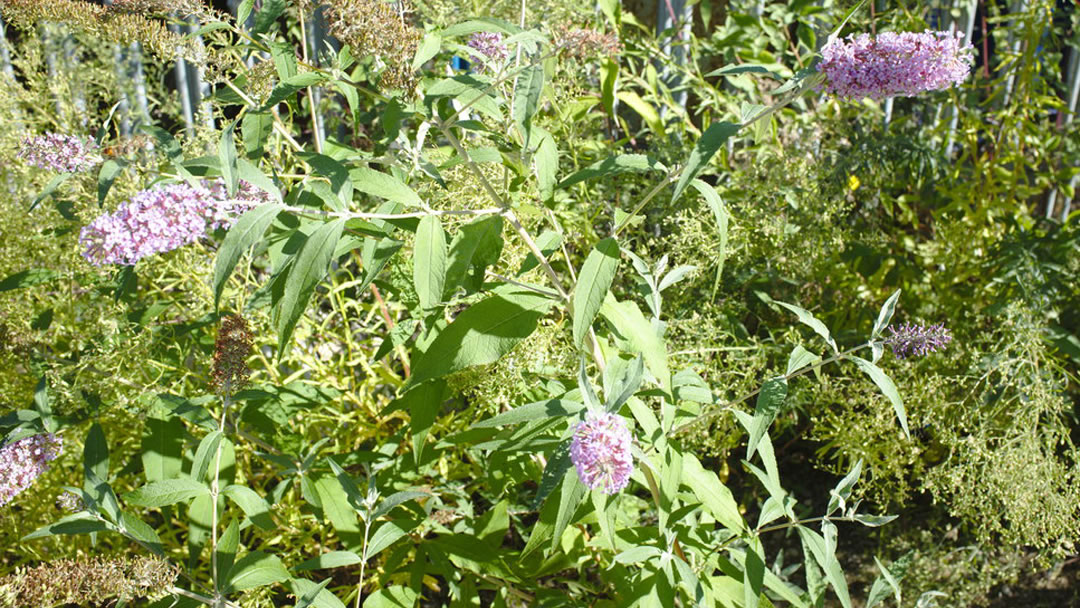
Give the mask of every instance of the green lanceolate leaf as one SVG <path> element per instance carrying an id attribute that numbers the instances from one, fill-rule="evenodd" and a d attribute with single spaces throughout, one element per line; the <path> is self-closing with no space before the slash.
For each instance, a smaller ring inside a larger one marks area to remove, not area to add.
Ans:
<path id="1" fill-rule="evenodd" d="M 217 308 L 226 283 L 243 253 L 249 249 L 260 240 L 267 229 L 284 207 L 276 203 L 267 203 L 256 207 L 244 213 L 234 225 L 229 229 L 215 259 L 213 279 L 213 286 L 215 302 Z"/>
<path id="2" fill-rule="evenodd" d="M 559 157 L 557 145 L 553 137 L 549 134 L 545 134 L 540 140 L 536 152 L 533 157 L 534 168 L 537 179 L 537 187 L 542 200 L 547 201 L 552 200 L 557 178 Z M 534 132 L 538 130 L 535 126 Z"/>
<path id="3" fill-rule="evenodd" d="M 514 121 L 521 136 L 523 145 L 526 149 L 530 148 L 531 132 L 531 122 L 538 108 L 544 84 L 544 68 L 542 63 L 535 63 L 518 74 L 514 88 L 513 115 Z"/>
<path id="4" fill-rule="evenodd" d="M 906 436 L 910 436 L 907 420 L 905 407 L 896 386 L 889 376 L 876 365 L 859 357 L 849 356 L 845 359 L 853 362 L 870 377 L 892 404 L 895 413 Z"/>
<path id="5" fill-rule="evenodd" d="M 619 302 L 609 293 L 600 310 L 600 314 L 604 316 L 612 326 L 635 350 L 643 355 L 646 364 L 665 392 L 671 394 L 671 376 L 668 365 L 666 348 L 663 340 L 642 313 L 635 303 L 629 301 Z"/>
<path id="6" fill-rule="evenodd" d="M 834 352 L 838 351 L 835 341 L 831 336 L 829 329 L 818 319 L 808 311 L 800 307 L 786 303 L 777 301 L 776 303 L 796 314 L 800 322 L 814 330 L 819 335 L 824 338 L 827 344 L 832 348 Z"/>
<path id="7" fill-rule="evenodd" d="M 584 484 L 580 480 L 576 472 L 571 472 L 564 476 L 563 483 L 559 498 L 559 506 L 552 537 L 552 550 L 556 549 L 567 526 L 571 523 L 571 519 L 588 491 Z"/>
<path id="8" fill-rule="evenodd" d="M 191 499 L 201 495 L 209 495 L 209 489 L 204 483 L 188 478 L 181 478 L 166 480 L 151 483 L 123 495 L 123 499 L 130 504 L 146 507 L 160 507 Z"/>
<path id="9" fill-rule="evenodd" d="M 68 535 L 89 534 L 104 531 L 111 529 L 109 525 L 86 512 L 82 512 L 67 516 L 58 521 L 40 528 L 23 537 L 23 541 L 57 535 Z"/>
<path id="10" fill-rule="evenodd" d="M 476 423 L 470 428 L 484 428 L 507 425 L 512 425 L 546 418 L 565 417 L 575 415 L 585 408 L 585 404 L 561 399 L 551 399 L 546 401 L 536 402 L 523 405 L 485 420 Z"/>
<path id="11" fill-rule="evenodd" d="M 257 161 L 262 158 L 267 143 L 273 127 L 273 114 L 269 112 L 249 112 L 244 115 L 241 124 L 241 131 L 246 158 L 252 161 Z"/>
<path id="12" fill-rule="evenodd" d="M 265 530 L 272 530 L 276 527 L 270 514 L 270 506 L 265 499 L 246 486 L 236 485 L 229 485 L 222 490 L 223 494 L 235 502 L 255 525 Z"/>
<path id="13" fill-rule="evenodd" d="M 746 526 L 737 503 L 729 490 L 719 479 L 715 473 L 705 470 L 697 459 L 691 454 L 684 454 L 682 459 L 683 473 L 682 481 L 689 486 L 705 508 L 723 527 L 734 533 L 738 534 L 744 531 Z"/>
<path id="14" fill-rule="evenodd" d="M 277 329 L 279 336 L 279 356 L 283 355 L 291 339 L 294 328 L 305 311 L 317 284 L 325 278 L 330 263 L 345 224 L 346 219 L 340 218 L 321 225 L 307 238 L 296 257 L 284 287 L 284 293 L 277 307 Z"/>
<path id="15" fill-rule="evenodd" d="M 463 286 L 466 292 L 471 293 L 479 290 L 483 282 L 485 268 L 496 263 L 501 254 L 503 243 L 502 236 L 503 218 L 497 214 L 478 218 L 462 226 L 451 242 L 448 253 L 444 294 L 448 296 Z M 471 267 L 474 275 L 469 275 Z"/>
<path id="16" fill-rule="evenodd" d="M 436 336 L 432 342 L 414 363 L 410 385 L 415 385 L 471 366 L 492 363 L 498 360 L 534 331 L 538 321 L 554 304 L 553 300 L 530 291 L 505 291 L 481 301 L 468 308 Z"/>
<path id="17" fill-rule="evenodd" d="M 715 299 L 722 275 L 726 257 L 729 223 L 729 216 L 722 198 L 711 185 L 699 179 L 694 179 L 690 183 L 704 198 L 712 213 L 717 223 L 718 252 L 716 259 L 717 269 L 711 295 L 711 299 Z"/>
<path id="18" fill-rule="evenodd" d="M 689 184 L 708 164 L 711 159 L 724 143 L 740 129 L 739 125 L 728 122 L 716 122 L 709 126 L 698 141 L 692 151 L 675 187 L 675 191 L 671 199 L 674 203 L 681 195 Z"/>
<path id="19" fill-rule="evenodd" d="M 620 256 L 618 242 L 612 237 L 600 241 L 586 259 L 581 269 L 573 296 L 573 333 L 575 344 L 581 347 L 607 295 L 618 269 Z"/>
<path id="20" fill-rule="evenodd" d="M 177 417 L 171 417 L 166 420 L 155 418 L 147 418 L 146 423 L 147 432 L 143 435 L 141 456 L 144 472 L 147 482 L 159 481 L 176 477 L 182 474 L 184 425 L 181 419 Z"/>
<path id="21" fill-rule="evenodd" d="M 228 573 L 224 591 L 241 591 L 271 584 L 291 579 L 289 573 L 282 564 L 278 557 L 257 550 L 246 555 L 235 563 Z"/>
<path id="22" fill-rule="evenodd" d="M 561 190 L 586 180 L 628 172 L 667 171 L 666 166 L 650 156 L 639 154 L 627 154 L 613 156 L 595 163 L 569 176 L 556 186 Z"/>
<path id="23" fill-rule="evenodd" d="M 417 229 L 413 271 L 414 284 L 423 310 L 430 310 L 436 307 L 442 300 L 447 271 L 447 244 L 444 230 L 437 216 L 429 215 L 422 218 Z"/>
<path id="24" fill-rule="evenodd" d="M 833 588 L 843 608 L 851 608 L 851 602 L 849 592 L 843 571 L 834 553 L 828 551 L 827 544 L 823 537 L 807 527 L 801 525 L 796 528 L 802 540 L 810 550 L 815 560 L 821 567 L 825 574 L 825 578 Z"/>
<path id="25" fill-rule="evenodd" d="M 558 486 L 565 476 L 571 465 L 569 450 L 571 439 L 566 439 L 559 444 L 549 458 L 543 472 L 533 504 L 534 509 L 539 507 L 553 490 Z"/>
<path id="26" fill-rule="evenodd" d="M 237 123 L 234 121 L 224 130 L 218 145 L 219 160 L 223 179 L 227 189 L 227 193 L 229 197 L 235 196 L 239 185 L 239 174 L 237 168 L 237 153 L 234 138 L 234 131 Z"/>
<path id="27" fill-rule="evenodd" d="M 901 290 L 897 289 L 887 300 L 883 305 L 880 310 L 871 335 L 872 340 L 880 336 L 888 325 L 894 313 Z"/>
<path id="28" fill-rule="evenodd" d="M 439 380 L 422 384 L 408 391 L 392 404 L 389 409 L 404 409 L 410 412 L 410 425 L 415 463 L 420 463 L 428 433 L 441 407 L 444 400 L 446 385 L 444 381 Z"/>
<path id="29" fill-rule="evenodd" d="M 335 551 L 323 554 L 304 562 L 294 568 L 297 571 L 315 570 L 341 567 L 353 565 L 360 563 L 362 561 L 362 557 L 351 551 Z"/>
<path id="30" fill-rule="evenodd" d="M 219 444 L 224 438 L 220 430 L 214 430 L 209 433 L 201 440 L 194 457 L 191 471 L 190 478 L 197 482 L 201 482 L 203 480 L 210 462 L 216 458 Z"/>
<path id="31" fill-rule="evenodd" d="M 364 193 L 412 207 L 423 206 L 423 201 L 412 189 L 395 177 L 387 173 L 380 172 L 367 167 L 356 167 L 350 170 L 349 175 L 355 189 Z"/>
<path id="32" fill-rule="evenodd" d="M 94 423 L 90 429 L 85 440 L 83 456 L 84 474 L 92 474 L 102 481 L 107 481 L 109 477 L 109 454 L 106 437 L 99 423 Z"/>
<path id="33" fill-rule="evenodd" d="M 128 165 L 128 162 L 122 159 L 109 159 L 104 162 L 99 170 L 98 181 L 98 202 L 99 206 L 103 206 L 108 193 L 115 181 Z"/>
<path id="34" fill-rule="evenodd" d="M 759 392 L 755 409 L 754 417 L 749 430 L 749 437 L 747 449 L 747 460 L 752 459 L 758 444 L 774 420 L 782 405 L 787 393 L 787 380 L 781 376 L 766 381 Z"/>
<path id="35" fill-rule="evenodd" d="M 54 271 L 46 269 L 28 269 L 9 275 L 0 282 L 0 292 L 29 287 L 46 283 L 60 276 L 59 274 Z"/>

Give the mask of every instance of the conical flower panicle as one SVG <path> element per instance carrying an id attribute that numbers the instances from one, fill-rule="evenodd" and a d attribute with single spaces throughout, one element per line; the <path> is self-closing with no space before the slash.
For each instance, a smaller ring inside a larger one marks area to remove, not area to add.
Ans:
<path id="1" fill-rule="evenodd" d="M 580 479 L 589 489 L 598 489 L 608 494 L 615 494 L 627 486 L 633 469 L 632 437 L 622 417 L 615 414 L 590 412 L 576 427 L 570 449 L 571 460 L 575 466 Z"/>
<path id="2" fill-rule="evenodd" d="M 50 132 L 42 135 L 26 137 L 17 155 L 30 164 L 39 168 L 66 173 L 76 173 L 89 170 L 101 162 L 102 158 L 97 154 L 98 146 L 94 141 L 88 138 Z"/>
<path id="3" fill-rule="evenodd" d="M 159 557 L 111 558 L 98 557 L 86 560 L 65 559 L 49 562 L 30 568 L 17 568 L 14 573 L 0 579 L 0 601 L 7 600 L 13 606 L 53 606 L 63 604 L 85 606 L 112 605 L 117 600 L 128 602 L 136 598 L 158 599 L 166 594 L 179 575 L 179 568 Z"/>
<path id="4" fill-rule="evenodd" d="M 59 436 L 49 433 L 23 438 L 0 448 L 0 506 L 7 504 L 17 495 L 24 491 L 41 475 L 49 469 L 49 463 L 57 458 L 62 453 L 62 441 Z"/>
<path id="5" fill-rule="evenodd" d="M 139 192 L 112 213 L 101 216 L 81 230 L 79 241 L 85 249 L 83 256 L 93 264 L 99 266 L 108 264 L 133 265 L 146 256 L 167 252 L 197 241 L 218 228 L 231 226 L 243 212 L 270 199 L 266 193 L 241 180 L 236 197 L 228 198 L 223 182 L 204 180 L 199 187 L 185 183 L 168 184 Z"/>
<path id="6" fill-rule="evenodd" d="M 943 348 L 952 340 L 949 330 L 942 324 L 927 326 L 905 323 L 898 328 L 894 326 L 889 326 L 890 334 L 883 342 L 890 346 L 897 358 L 904 358 L 913 355 L 922 356 Z"/>
<path id="7" fill-rule="evenodd" d="M 945 89 L 965 81 L 970 73 L 975 49 L 968 43 L 964 43 L 962 32 L 927 31 L 920 33 L 908 32 L 902 33 L 886 32 L 873 37 L 866 34 L 832 39 L 821 50 L 822 60 L 816 68 L 826 76 L 825 90 L 831 95 L 844 99 L 859 99 L 866 97 L 879 100 L 887 97 L 902 96 L 914 96 L 924 92 Z"/>

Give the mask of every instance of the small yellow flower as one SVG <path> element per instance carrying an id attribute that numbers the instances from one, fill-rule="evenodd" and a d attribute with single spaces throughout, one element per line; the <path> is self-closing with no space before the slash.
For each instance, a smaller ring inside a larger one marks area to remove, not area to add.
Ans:
<path id="1" fill-rule="evenodd" d="M 854 191 L 860 187 L 861 183 L 859 179 L 854 175 L 849 175 L 848 180 L 847 187 L 848 185 L 849 190 Z"/>

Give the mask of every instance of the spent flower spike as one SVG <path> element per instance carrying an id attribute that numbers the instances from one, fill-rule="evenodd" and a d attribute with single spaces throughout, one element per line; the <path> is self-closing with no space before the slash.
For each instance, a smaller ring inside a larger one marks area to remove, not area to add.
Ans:
<path id="1" fill-rule="evenodd" d="M 577 425 L 570 448 L 571 460 L 575 466 L 580 479 L 589 489 L 599 489 L 606 494 L 615 494 L 627 486 L 633 469 L 632 444 L 632 437 L 621 416 L 604 412 L 589 412 L 584 420 Z"/>
<path id="2" fill-rule="evenodd" d="M 905 358 L 912 355 L 921 356 L 941 349 L 952 340 L 949 330 L 942 324 L 928 326 L 906 323 L 898 327 L 889 326 L 890 334 L 884 341 L 893 351 L 895 356 L 899 358 Z"/>
<path id="3" fill-rule="evenodd" d="M 62 441 L 59 436 L 49 433 L 24 438 L 0 448 L 0 506 L 4 505 L 29 487 L 38 477 L 49 469 L 49 462 L 57 458 L 62 451 Z"/>
<path id="4" fill-rule="evenodd" d="M 967 79 L 973 62 L 974 50 L 971 44 L 963 42 L 964 33 L 927 30 L 921 33 L 909 32 L 886 32 L 873 37 L 867 34 L 831 39 L 821 50 L 822 60 L 816 68 L 826 76 L 824 88 L 830 94 L 839 98 L 852 100 L 867 97 L 878 100 L 896 96 L 914 96 L 927 91 L 946 89 Z"/>
<path id="5" fill-rule="evenodd" d="M 98 145 L 92 140 L 85 138 L 51 132 L 42 135 L 26 137 L 23 141 L 18 156 L 35 167 L 66 173 L 75 173 L 89 170 L 101 162 L 102 158 L 97 153 Z"/>

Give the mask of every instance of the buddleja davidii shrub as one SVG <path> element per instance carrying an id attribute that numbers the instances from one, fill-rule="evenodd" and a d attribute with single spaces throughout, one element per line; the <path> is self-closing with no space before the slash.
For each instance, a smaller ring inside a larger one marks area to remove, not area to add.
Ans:
<path id="1" fill-rule="evenodd" d="M 192 601 L 221 606 L 242 597 L 265 597 L 269 585 L 286 582 L 302 604 L 341 605 L 341 600 L 301 572 L 358 565 L 355 589 L 345 596 L 359 604 L 369 583 L 367 565 L 400 570 L 413 547 L 427 558 L 411 560 L 409 584 L 388 585 L 368 597 L 417 599 L 428 572 L 443 582 L 453 598 L 474 597 L 478 588 L 490 585 L 530 602 L 545 592 L 529 581 L 589 559 L 626 566 L 626 575 L 612 580 L 590 571 L 584 575 L 617 601 L 673 602 L 676 596 L 758 604 L 764 592 L 800 605 L 817 601 L 825 587 L 814 583 L 808 596 L 766 569 L 761 534 L 795 527 L 804 545 L 807 565 L 819 564 L 844 606 L 851 602 L 835 552 L 838 520 L 878 525 L 889 519 L 860 513 L 848 499 L 862 467 L 856 465 L 834 490 L 824 516 L 808 519 L 796 514 L 796 500 L 783 488 L 768 432 L 793 378 L 831 362 L 852 361 L 884 391 L 906 433 L 906 415 L 895 386 L 876 364 L 886 343 L 902 354 L 940 345 L 948 334 L 939 329 L 902 328 L 884 336 L 899 293 L 890 298 L 877 317 L 871 341 L 842 352 L 824 324 L 801 307 L 782 305 L 824 339 L 831 355 L 826 359 L 799 345 L 788 358 L 785 374 L 770 378 L 760 390 L 720 405 L 697 374 L 673 368 L 664 339 L 663 293 L 687 273 L 644 259 L 620 241 L 620 233 L 663 187 L 675 183 L 674 201 L 693 186 L 713 208 L 723 209 L 714 188 L 695 178 L 742 123 L 721 122 L 709 126 L 682 168 L 672 172 L 592 247 L 579 270 L 567 259 L 568 278 L 551 266 L 555 237 L 541 245 L 518 216 L 524 186 L 535 178 L 542 201 L 560 186 L 627 169 L 618 161 L 603 163 L 558 182 L 558 148 L 534 124 L 544 89 L 546 59 L 554 55 L 542 34 L 490 21 L 471 22 L 430 35 L 417 51 L 416 65 L 438 55 L 443 40 L 490 30 L 515 37 L 526 60 L 490 81 L 458 76 L 427 81 L 422 103 L 403 106 L 418 128 L 435 129 L 477 179 L 492 207 L 432 209 L 409 183 L 422 180 L 388 158 L 389 171 L 378 171 L 364 158 L 301 155 L 312 172 L 282 195 L 272 180 L 237 154 L 236 122 L 222 132 L 216 158 L 173 161 L 172 169 L 186 180 L 219 176 L 228 201 L 236 201 L 244 180 L 269 196 L 234 222 L 217 255 L 212 285 L 216 304 L 245 249 L 268 243 L 273 272 L 265 288 L 278 334 L 278 360 L 285 356 L 320 282 L 344 257 L 358 250 L 366 271 L 360 286 L 368 286 L 413 233 L 412 275 L 417 301 L 409 312 L 423 327 L 407 339 L 412 373 L 389 409 L 409 412 L 409 427 L 370 451 L 339 443 L 347 452 L 323 459 L 318 441 L 291 455 L 249 433 L 236 420 L 236 407 L 254 397 L 237 391 L 239 381 L 218 382 L 218 395 L 188 399 L 164 395 L 158 401 L 170 414 L 159 437 L 169 448 L 144 450 L 146 485 L 120 495 L 112 488 L 107 443 L 100 426 L 91 428 L 84 451 L 83 511 L 29 536 L 95 532 L 118 532 L 150 552 L 164 553 L 167 541 L 132 511 L 153 508 L 189 529 L 186 582 L 169 590 Z M 450 398 L 446 378 L 465 369 L 497 362 L 534 332 L 542 319 L 556 310 L 565 321 L 581 363 L 562 372 L 569 381 L 548 383 L 548 397 L 481 421 L 443 441 L 477 451 L 524 451 L 545 464 L 527 509 L 536 517 L 516 532 L 524 547 L 478 542 L 487 527 L 483 517 L 432 539 L 421 527 L 438 492 L 408 471 L 406 436 L 417 463 L 444 444 L 427 445 L 435 413 Z M 245 534 L 241 552 L 240 526 L 271 530 L 275 526 L 262 480 L 247 476 L 235 449 L 257 444 L 286 476 L 269 496 L 297 487 L 313 512 L 330 521 L 343 547 L 287 569 L 270 539 Z M 734 496 L 676 438 L 681 431 L 720 413 L 732 413 L 749 434 L 747 467 L 769 493 L 754 527 L 744 520 Z M 498 186 L 485 176 L 463 141 L 464 132 L 492 130 L 502 123 L 514 155 L 500 155 L 512 178 Z M 526 283 L 518 269 L 500 267 L 500 252 L 507 237 L 524 243 L 547 284 Z M 218 363 L 247 352 L 250 339 L 226 326 L 219 330 Z M 615 528 L 621 492 L 640 494 L 652 506 L 628 515 L 639 518 L 623 531 Z M 641 293 L 625 295 L 613 286 L 623 256 L 640 279 Z M 312 69 L 317 76 L 280 83 L 279 100 L 336 75 Z M 18 432 L 28 432 L 47 418 L 40 410 L 18 419 Z M 490 92 L 511 78 L 514 82 L 511 107 Z M 443 216 L 466 215 L 470 221 L 448 235 Z M 586 543 L 584 517 L 596 517 L 596 542 Z M 185 434 L 196 447 L 188 466 L 183 455 Z M 887 572 L 876 592 L 899 588 Z M 754 415 L 735 407 L 758 396 Z M 853 352 L 870 348 L 872 359 L 855 358 Z M 802 92 L 819 78 L 793 83 Z M 749 116 L 747 122 L 769 115 L 775 108 Z M 438 180 L 437 166 L 423 173 Z M 359 482 L 348 469 L 366 472 Z M 219 200 L 204 192 L 202 204 Z"/>

